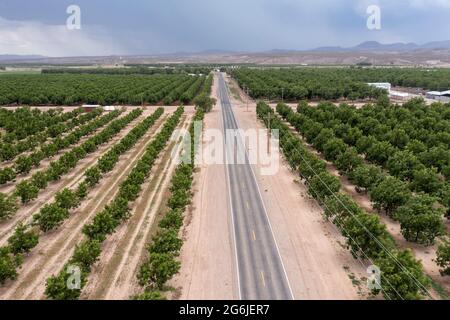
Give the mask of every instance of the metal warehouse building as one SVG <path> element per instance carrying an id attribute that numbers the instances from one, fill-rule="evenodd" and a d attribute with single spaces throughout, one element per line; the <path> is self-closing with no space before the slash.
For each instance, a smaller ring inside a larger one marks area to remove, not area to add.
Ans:
<path id="1" fill-rule="evenodd" d="M 439 101 L 446 102 L 450 102 L 450 90 L 441 92 L 437 91 L 433 91 L 427 92 L 426 97 L 426 98 Z"/>

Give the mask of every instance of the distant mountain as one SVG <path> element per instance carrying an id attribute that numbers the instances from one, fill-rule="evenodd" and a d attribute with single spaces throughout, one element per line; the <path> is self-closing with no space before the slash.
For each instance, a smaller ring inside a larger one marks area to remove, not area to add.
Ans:
<path id="1" fill-rule="evenodd" d="M 347 50 L 349 49 L 347 49 L 342 47 L 336 46 L 327 46 L 325 47 L 319 47 L 312 50 L 310 51 L 325 52 L 343 52 Z"/>
<path id="2" fill-rule="evenodd" d="M 154 54 L 154 56 L 194 56 L 213 55 L 221 55 L 232 54 L 236 54 L 239 52 L 217 49 L 207 49 L 209 50 L 199 51 L 179 51 L 170 53 Z"/>
<path id="3" fill-rule="evenodd" d="M 355 46 L 351 47 L 341 47 L 337 46 L 331 47 L 319 47 L 310 51 L 317 52 L 371 52 L 375 51 L 384 52 L 400 52 L 413 51 L 423 49 L 450 49 L 450 40 L 448 41 L 437 41 L 431 42 L 421 45 L 414 43 L 400 43 L 402 42 L 387 44 L 383 44 L 379 42 L 375 41 L 367 41 Z"/>
<path id="4" fill-rule="evenodd" d="M 210 50 L 205 50 L 197 53 L 199 54 L 206 55 L 210 55 L 210 54 L 214 55 L 219 54 L 235 54 L 240 52 L 235 51 L 219 49 L 208 49 Z"/>
<path id="5" fill-rule="evenodd" d="M 450 40 L 446 41 L 438 41 L 430 42 L 421 46 L 421 48 L 426 49 L 450 49 Z"/>
<path id="6" fill-rule="evenodd" d="M 271 49 L 273 50 L 265 51 L 262 53 L 271 54 L 285 54 L 299 52 L 298 50 L 281 49 Z"/>
<path id="7" fill-rule="evenodd" d="M 0 55 L 0 60 L 1 62 L 10 61 L 18 61 L 33 60 L 46 58 L 45 56 L 37 55 L 12 55 L 6 54 L 4 55 Z"/>
<path id="8" fill-rule="evenodd" d="M 368 41 L 360 44 L 356 46 L 351 48 L 351 49 L 364 51 L 365 50 L 369 50 L 374 51 L 372 50 L 393 51 L 408 51 L 418 49 L 420 46 L 414 43 L 402 43 L 382 44 L 376 41 Z"/>
<path id="9" fill-rule="evenodd" d="M 450 40 L 448 41 L 436 41 L 423 44 L 397 42 L 397 43 L 384 44 L 376 41 L 367 41 L 351 47 L 328 46 L 307 50 L 276 49 L 261 52 L 241 51 L 235 51 L 216 49 L 194 52 L 179 52 L 163 54 L 149 54 L 116 56 L 48 57 L 37 55 L 0 55 L 0 64 L 37 64 L 43 65 L 47 64 L 58 65 L 103 65 L 107 66 L 122 63 L 128 64 L 171 63 L 205 63 L 232 64 L 249 63 L 271 65 L 305 64 L 310 65 L 353 65 L 367 62 L 373 65 L 391 65 L 395 66 L 408 65 L 414 66 L 418 65 L 436 67 L 450 67 Z"/>

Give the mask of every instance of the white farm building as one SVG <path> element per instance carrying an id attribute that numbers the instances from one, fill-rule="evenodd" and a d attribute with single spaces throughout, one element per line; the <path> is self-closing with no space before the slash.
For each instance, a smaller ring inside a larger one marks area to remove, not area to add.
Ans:
<path id="1" fill-rule="evenodd" d="M 426 98 L 439 101 L 446 102 L 450 102 L 450 90 L 445 91 L 441 92 L 437 91 L 431 91 L 426 93 Z"/>
<path id="2" fill-rule="evenodd" d="M 368 83 L 369 86 L 372 86 L 377 88 L 384 89 L 388 91 L 390 94 L 391 88 L 392 87 L 390 83 L 385 83 L 381 82 L 379 83 Z"/>

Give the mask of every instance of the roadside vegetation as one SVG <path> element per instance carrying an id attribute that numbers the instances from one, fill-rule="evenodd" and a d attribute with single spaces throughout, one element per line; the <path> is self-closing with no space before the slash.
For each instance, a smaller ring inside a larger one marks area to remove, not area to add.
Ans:
<path id="1" fill-rule="evenodd" d="M 139 283 L 145 291 L 133 298 L 136 300 L 157 300 L 164 299 L 164 291 L 167 291 L 166 284 L 171 278 L 178 273 L 181 265 L 177 258 L 183 245 L 183 241 L 180 235 L 180 230 L 183 226 L 184 214 L 187 207 L 191 202 L 192 195 L 191 190 L 195 165 L 192 160 L 195 158 L 195 146 L 201 141 L 192 139 L 190 149 L 183 152 L 190 152 L 191 163 L 183 163 L 178 165 L 171 180 L 170 195 L 166 205 L 166 211 L 159 223 L 159 227 L 151 242 L 147 248 L 148 254 L 147 258 L 140 268 L 137 276 Z M 194 137 L 194 127 L 196 122 L 204 120 L 204 111 L 200 108 L 196 113 L 189 130 L 191 137 Z"/>
<path id="2" fill-rule="evenodd" d="M 446 129 L 442 130 L 439 126 L 448 121 L 446 114 L 447 105 L 437 104 L 427 107 L 420 100 L 409 102 L 401 107 L 387 106 L 386 107 L 369 105 L 360 109 L 344 105 L 337 107 L 327 104 L 321 104 L 316 109 L 304 103 L 299 104 L 297 113 L 285 104 L 278 104 L 277 112 L 295 128 L 312 145 L 329 161 L 334 163 L 340 174 L 348 177 L 355 185 L 358 192 L 367 194 L 375 209 L 385 213 L 391 218 L 399 222 L 402 234 L 406 240 L 426 246 L 433 245 L 439 237 L 438 265 L 443 268 L 442 273 L 446 274 L 446 262 L 449 258 L 446 252 L 448 245 L 448 233 L 444 224 L 445 216 L 449 219 L 449 186 L 445 172 L 450 156 L 447 143 L 438 137 L 443 137 Z M 433 114 L 438 125 L 428 125 L 424 128 L 415 124 L 425 117 L 431 124 Z M 378 133 L 368 139 L 364 134 L 364 127 Z M 375 119 L 381 120 L 380 126 L 363 126 L 366 121 L 373 123 Z M 401 130 L 404 125 L 413 125 L 416 130 Z M 429 158 L 432 153 L 444 155 L 441 158 L 437 157 Z M 404 122 L 393 116 L 402 114 Z M 330 123 L 324 120 L 317 123 L 316 119 L 330 119 Z M 369 112 L 376 112 L 376 116 L 370 117 Z M 372 160 L 371 154 L 382 161 Z M 328 115 L 327 110 L 336 113 Z M 420 144 L 421 148 L 412 148 Z"/>
<path id="3" fill-rule="evenodd" d="M 179 107 L 175 113 L 167 120 L 162 129 L 153 139 L 146 149 L 146 150 L 125 180 L 120 185 L 119 192 L 111 202 L 102 210 L 96 214 L 92 221 L 83 227 L 83 233 L 85 238 L 76 248 L 73 253 L 72 258 L 68 261 L 59 274 L 48 278 L 45 293 L 48 298 L 58 300 L 69 300 L 78 299 L 90 273 L 93 265 L 97 260 L 102 250 L 102 244 L 108 236 L 114 232 L 117 227 L 128 219 L 130 210 L 130 205 L 139 197 L 141 190 L 141 186 L 148 177 L 155 162 L 161 152 L 165 147 L 170 137 L 177 126 L 184 111 L 183 107 Z M 78 267 L 81 271 L 81 287 L 78 289 L 69 289 L 66 284 L 70 275 L 67 271 L 69 266 L 74 267 Z"/>
<path id="4" fill-rule="evenodd" d="M 369 265 L 377 265 L 381 270 L 383 279 L 380 290 L 373 290 L 373 295 L 381 292 L 386 299 L 400 300 L 405 299 L 421 299 L 429 296 L 427 289 L 430 285 L 428 277 L 424 274 L 422 265 L 412 254 L 409 250 L 401 250 L 396 247 L 395 243 L 378 216 L 369 214 L 365 211 L 347 195 L 341 191 L 342 187 L 339 179 L 329 173 L 326 168 L 326 163 L 316 155 L 309 151 L 302 140 L 294 135 L 289 127 L 278 118 L 267 104 L 260 102 L 257 107 L 258 117 L 268 126 L 270 116 L 270 129 L 278 129 L 280 133 L 280 146 L 287 161 L 293 170 L 298 172 L 301 178 L 308 187 L 310 195 L 323 207 L 325 216 L 338 227 L 342 234 L 347 240 L 347 245 L 353 256 Z"/>

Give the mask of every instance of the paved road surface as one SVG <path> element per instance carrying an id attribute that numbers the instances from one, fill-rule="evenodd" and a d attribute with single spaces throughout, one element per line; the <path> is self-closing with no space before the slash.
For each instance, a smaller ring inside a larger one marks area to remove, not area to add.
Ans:
<path id="1" fill-rule="evenodd" d="M 234 232 L 239 294 L 240 299 L 247 300 L 286 300 L 293 299 L 292 293 L 267 214 L 255 177 L 245 152 L 243 153 L 241 164 L 227 164 L 227 170 L 228 182 Z M 235 118 L 229 97 L 226 83 L 221 73 L 219 79 L 219 96 L 222 107 L 223 129 L 239 129 Z M 226 154 L 232 159 L 236 160 L 235 152 L 244 146 L 240 137 L 230 138 L 226 136 Z"/>

